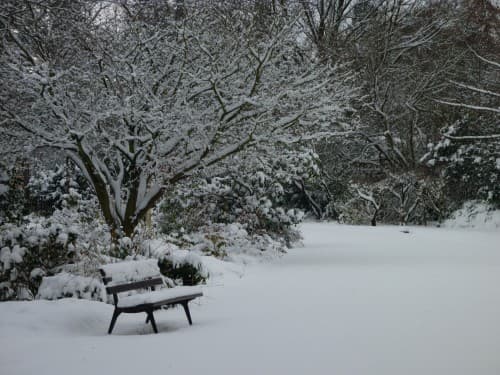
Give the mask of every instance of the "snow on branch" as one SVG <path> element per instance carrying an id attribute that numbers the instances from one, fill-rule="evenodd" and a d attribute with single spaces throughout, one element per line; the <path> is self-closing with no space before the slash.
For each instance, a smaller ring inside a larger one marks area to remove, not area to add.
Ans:
<path id="1" fill-rule="evenodd" d="M 470 140 L 487 140 L 500 139 L 500 134 L 483 135 L 463 136 L 453 136 L 445 134 L 443 134 L 443 137 L 453 140 L 465 140 L 463 141 Z"/>
<path id="2" fill-rule="evenodd" d="M 500 113 L 500 107 L 498 108 L 489 107 L 473 105 L 463 103 L 455 102 L 451 102 L 447 101 L 439 100 L 436 99 L 435 101 L 442 104 L 458 107 L 466 108 L 481 111 L 488 111 L 498 113 Z"/>

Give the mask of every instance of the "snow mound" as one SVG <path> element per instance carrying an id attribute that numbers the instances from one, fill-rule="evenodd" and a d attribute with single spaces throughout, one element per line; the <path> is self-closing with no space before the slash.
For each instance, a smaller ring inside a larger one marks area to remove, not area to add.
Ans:
<path id="1" fill-rule="evenodd" d="M 486 203 L 477 201 L 471 201 L 464 203 L 463 207 L 453 213 L 450 218 L 443 222 L 443 226 L 447 228 L 464 228 L 484 230 L 500 230 L 500 210 L 496 209 L 492 206 Z"/>

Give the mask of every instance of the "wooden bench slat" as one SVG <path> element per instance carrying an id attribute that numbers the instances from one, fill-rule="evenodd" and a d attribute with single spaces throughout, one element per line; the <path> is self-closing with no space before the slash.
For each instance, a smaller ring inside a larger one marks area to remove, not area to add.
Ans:
<path id="1" fill-rule="evenodd" d="M 106 288 L 107 293 L 112 294 L 138 289 L 141 289 L 163 284 L 163 281 L 161 277 L 150 279 L 145 280 L 111 286 Z"/>

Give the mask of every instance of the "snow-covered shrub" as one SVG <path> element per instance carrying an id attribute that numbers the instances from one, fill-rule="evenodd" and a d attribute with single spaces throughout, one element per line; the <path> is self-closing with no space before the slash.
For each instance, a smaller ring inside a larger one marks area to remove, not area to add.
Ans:
<path id="1" fill-rule="evenodd" d="M 4 168 L 0 163 L 0 225 L 1 225 L 7 222 L 17 222 L 25 214 L 26 200 L 26 195 L 24 190 L 22 189 L 24 185 L 24 179 L 22 175 L 23 170 L 19 170 L 13 167 L 9 168 L 10 169 Z"/>
<path id="2" fill-rule="evenodd" d="M 494 138 L 474 139 L 474 135 L 470 135 L 471 129 L 480 128 L 476 132 L 482 133 L 481 125 L 483 120 L 480 116 L 474 121 L 467 117 L 446 129 L 441 140 L 435 144 L 429 144 L 429 152 L 426 156 L 427 165 L 440 169 L 445 184 L 444 188 L 447 195 L 452 209 L 458 209 L 465 201 L 478 199 L 500 207 L 500 141 Z M 463 136 L 471 136 L 471 139 L 459 139 Z"/>
<path id="3" fill-rule="evenodd" d="M 420 177 L 412 173 L 404 173 L 402 174 L 391 174 L 386 178 L 373 183 L 357 184 L 351 184 L 352 195 L 344 204 L 339 206 L 342 221 L 357 224 L 370 224 L 374 226 L 379 222 L 404 225 L 411 223 L 416 224 L 424 224 L 430 221 L 440 220 L 447 215 L 447 203 L 443 193 L 443 185 L 436 179 Z"/>
<path id="4" fill-rule="evenodd" d="M 420 204 L 417 210 L 415 224 L 426 224 L 429 222 L 441 221 L 450 214 L 450 203 L 445 190 L 445 183 L 442 179 L 433 177 L 420 180 L 420 183 L 418 192 L 420 199 Z"/>
<path id="5" fill-rule="evenodd" d="M 73 227 L 60 222 L 56 222 L 50 218 L 36 217 L 31 217 L 28 222 L 19 226 L 12 224 L 5 224 L 0 227 L 0 286 L 2 299 L 25 298 L 31 299 L 36 294 L 43 276 L 54 274 L 61 267 L 74 261 L 77 255 L 75 244 L 77 232 Z"/>
<path id="6" fill-rule="evenodd" d="M 29 206 L 29 213 L 35 213 L 39 215 L 50 216 L 55 210 L 77 205 L 83 200 L 89 200 L 91 196 L 90 190 L 88 186 L 80 172 L 70 165 L 57 165 L 51 169 L 45 168 L 38 162 L 34 162 L 34 165 L 30 168 L 34 171 L 26 187 L 27 203 Z"/>
<path id="7" fill-rule="evenodd" d="M 100 279 L 93 277 L 86 277 L 70 274 L 66 272 L 62 272 L 53 276 L 43 277 L 41 284 L 36 295 L 36 299 L 42 299 L 53 300 L 63 298 L 74 298 L 101 301 L 106 301 L 106 293 L 104 285 Z"/>
<path id="8" fill-rule="evenodd" d="M 209 275 L 203 266 L 201 259 L 199 256 L 189 251 L 177 251 L 174 253 L 167 254 L 158 260 L 158 264 L 161 274 L 173 280 L 178 284 L 187 285 L 195 285 L 205 283 Z"/>
<path id="9" fill-rule="evenodd" d="M 226 224 L 239 223 L 249 235 L 268 235 L 277 240 L 283 240 L 288 246 L 298 238 L 293 226 L 301 221 L 304 215 L 303 211 L 297 208 L 300 197 L 304 195 L 304 182 L 316 173 L 315 155 L 308 150 L 292 150 L 282 149 L 280 155 L 268 155 L 264 154 L 259 158 L 241 156 L 233 158 L 220 173 L 207 177 L 200 177 L 193 183 L 187 184 L 178 189 L 165 200 L 161 208 L 160 226 L 164 233 L 193 233 L 209 224 Z"/>
<path id="10" fill-rule="evenodd" d="M 7 173 L 4 169 L 0 163 L 0 199 L 3 199 L 7 194 L 10 188 L 9 187 L 9 177 Z"/>
<path id="11" fill-rule="evenodd" d="M 217 257 L 217 258 L 231 261 L 236 260 L 242 256 L 262 257 L 263 255 L 268 256 L 274 256 L 282 253 L 286 251 L 286 243 L 284 239 L 276 239 L 265 233 L 248 233 L 243 224 L 236 223 L 228 224 L 217 223 L 208 225 L 198 228 L 198 231 L 185 234 L 178 234 L 177 237 L 171 236 L 170 239 L 178 244 L 182 248 L 189 249 L 194 252 Z M 299 237 L 293 240 L 298 241 Z"/>
<path id="12" fill-rule="evenodd" d="M 383 206 L 384 191 L 385 185 L 380 183 L 368 184 L 352 183 L 350 194 L 344 202 L 340 202 L 337 207 L 340 213 L 339 221 L 351 224 L 370 224 L 374 227 L 380 219 L 381 221 L 381 210 Z"/>
<path id="13" fill-rule="evenodd" d="M 91 191 L 81 174 L 73 167 L 62 164 L 49 168 L 36 160 L 24 160 L 11 167 L 9 171 L 0 169 L 0 224 L 7 222 L 22 222 L 24 216 L 32 214 L 44 216 L 50 216 L 57 210 L 69 207 L 75 207 L 91 199 Z"/>
<path id="14" fill-rule="evenodd" d="M 43 276 L 52 275 L 63 269 L 71 273 L 82 276 L 95 275 L 102 258 L 109 252 L 110 244 L 109 230 L 102 222 L 96 202 L 88 192 L 86 186 L 77 181 L 81 178 L 72 168 L 66 169 L 57 166 L 53 171 L 39 166 L 29 179 L 22 184 L 12 177 L 9 181 L 9 197 L 14 199 L 16 194 L 20 194 L 24 199 L 17 204 L 15 199 L 6 202 L 5 209 L 13 214 L 5 217 L 6 222 L 0 224 L 0 247 L 1 251 L 0 276 L 2 299 L 31 299 L 36 293 Z"/>
<path id="15" fill-rule="evenodd" d="M 448 219 L 443 222 L 442 226 L 450 228 L 474 228 L 484 230 L 493 230 L 495 231 L 500 229 L 500 210 L 497 208 L 490 204 L 479 201 L 466 201 L 461 208 L 453 212 Z"/>

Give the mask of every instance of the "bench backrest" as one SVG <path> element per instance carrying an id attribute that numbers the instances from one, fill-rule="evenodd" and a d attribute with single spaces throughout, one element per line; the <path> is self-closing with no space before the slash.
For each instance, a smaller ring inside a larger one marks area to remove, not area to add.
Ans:
<path id="1" fill-rule="evenodd" d="M 125 292 L 127 291 L 148 288 L 163 284 L 163 280 L 156 260 L 152 259 L 147 259 L 149 260 L 128 261 L 113 263 L 101 266 L 100 270 L 104 284 L 106 285 L 106 292 L 109 294 L 113 294 L 115 305 L 117 302 L 117 293 Z"/>

